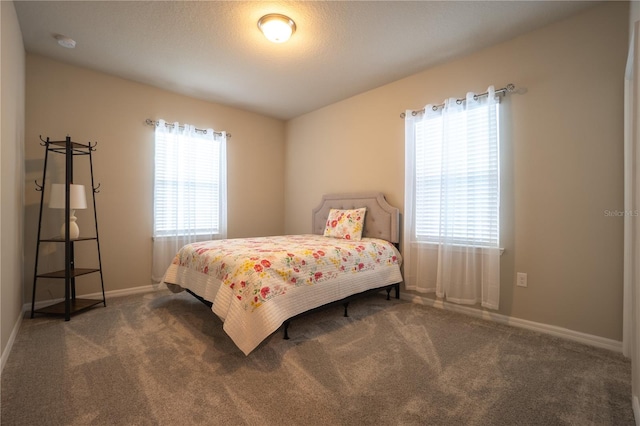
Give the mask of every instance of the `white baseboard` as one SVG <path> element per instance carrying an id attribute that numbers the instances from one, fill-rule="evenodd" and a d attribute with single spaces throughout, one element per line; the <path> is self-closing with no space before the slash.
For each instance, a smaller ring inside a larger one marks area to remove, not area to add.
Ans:
<path id="1" fill-rule="evenodd" d="M 24 315 L 21 313 L 15 323 L 5 349 L 2 353 L 0 360 L 0 377 L 7 361 L 13 345 L 21 325 Z"/>
<path id="2" fill-rule="evenodd" d="M 141 286 L 118 290 L 105 291 L 105 297 L 108 298 L 120 297 L 137 294 L 155 291 L 162 290 L 168 288 L 162 284 L 150 284 L 152 285 Z M 80 297 L 95 298 L 101 298 L 102 294 L 99 292 L 95 293 L 83 295 Z"/>
<path id="3" fill-rule="evenodd" d="M 635 420 L 636 426 L 640 426 L 640 402 L 638 396 L 633 395 L 635 396 L 632 396 L 632 404 Z"/>
<path id="4" fill-rule="evenodd" d="M 616 352 L 622 352 L 622 342 L 555 326 L 512 317 L 466 306 L 450 303 L 445 301 L 432 299 L 413 294 L 401 293 L 401 299 L 446 310 L 462 313 L 483 319 L 489 320 L 538 332 L 593 346 L 610 350 Z"/>

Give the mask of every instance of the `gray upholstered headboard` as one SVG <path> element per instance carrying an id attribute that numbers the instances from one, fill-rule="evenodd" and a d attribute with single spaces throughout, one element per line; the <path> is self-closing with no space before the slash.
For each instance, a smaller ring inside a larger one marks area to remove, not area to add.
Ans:
<path id="1" fill-rule="evenodd" d="M 376 192 L 365 192 L 361 193 L 331 194 L 324 195 L 319 206 L 314 209 L 312 213 L 312 219 L 313 233 L 323 235 L 330 209 L 353 209 L 366 207 L 365 222 L 363 232 L 363 237 L 380 238 L 395 243 L 399 243 L 399 209 L 392 206 L 387 202 L 382 193 Z"/>

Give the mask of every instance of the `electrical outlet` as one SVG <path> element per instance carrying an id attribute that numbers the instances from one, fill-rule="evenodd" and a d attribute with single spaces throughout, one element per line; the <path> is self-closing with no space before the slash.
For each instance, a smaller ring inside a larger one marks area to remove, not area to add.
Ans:
<path id="1" fill-rule="evenodd" d="M 522 273 L 518 272 L 517 275 L 516 285 L 522 287 L 527 287 L 527 273 Z"/>

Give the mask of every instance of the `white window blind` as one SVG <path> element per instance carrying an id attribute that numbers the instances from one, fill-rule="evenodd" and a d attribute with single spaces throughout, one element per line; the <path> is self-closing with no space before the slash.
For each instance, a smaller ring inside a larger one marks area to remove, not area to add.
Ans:
<path id="1" fill-rule="evenodd" d="M 423 119 L 415 121 L 415 237 L 417 241 L 441 242 L 444 234 L 448 243 L 484 247 L 499 247 L 499 172 L 498 103 L 470 103 L 463 107 L 442 108 L 437 111 L 427 110 Z"/>

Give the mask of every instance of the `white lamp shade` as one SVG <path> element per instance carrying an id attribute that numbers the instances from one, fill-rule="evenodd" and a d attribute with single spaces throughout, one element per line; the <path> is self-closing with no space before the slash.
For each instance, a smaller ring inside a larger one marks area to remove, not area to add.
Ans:
<path id="1" fill-rule="evenodd" d="M 71 184 L 69 193 L 70 197 L 70 210 L 82 209 L 87 209 L 85 188 L 84 185 Z M 63 209 L 65 208 L 65 184 L 52 184 L 49 205 L 50 208 Z"/>

